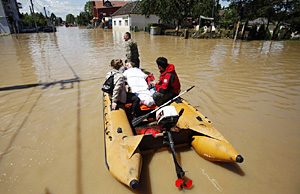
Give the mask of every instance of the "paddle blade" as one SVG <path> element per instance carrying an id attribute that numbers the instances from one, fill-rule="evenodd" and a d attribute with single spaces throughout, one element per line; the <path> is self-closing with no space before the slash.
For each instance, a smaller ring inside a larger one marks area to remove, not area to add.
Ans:
<path id="1" fill-rule="evenodd" d="M 190 180 L 185 183 L 184 182 L 182 179 L 177 179 L 175 183 L 176 188 L 177 187 L 179 187 L 183 186 L 185 188 L 190 188 L 192 185 L 192 180 Z"/>
<path id="2" fill-rule="evenodd" d="M 177 179 L 175 183 L 176 188 L 177 187 L 179 187 L 185 182 L 181 179 Z"/>
<path id="3" fill-rule="evenodd" d="M 190 188 L 192 185 L 192 180 L 187 181 L 189 182 L 183 183 L 183 187 L 186 188 Z"/>

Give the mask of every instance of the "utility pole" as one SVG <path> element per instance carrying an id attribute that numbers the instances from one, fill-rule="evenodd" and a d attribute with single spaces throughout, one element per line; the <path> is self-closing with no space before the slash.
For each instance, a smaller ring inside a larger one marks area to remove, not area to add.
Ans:
<path id="1" fill-rule="evenodd" d="M 214 24 L 214 20 L 212 20 L 210 30 L 210 37 L 211 39 L 212 29 Z M 215 0 L 213 2 L 212 16 L 213 19 L 214 17 L 214 10 L 215 4 Z"/>
<path id="2" fill-rule="evenodd" d="M 47 16 L 46 10 L 45 6 L 44 8 L 45 16 L 47 20 L 47 26 L 49 26 L 49 20 Z"/>
<path id="3" fill-rule="evenodd" d="M 32 0 L 30 0 L 31 4 L 31 8 L 29 5 L 30 9 L 30 10 L 34 18 L 35 24 L 36 32 L 38 32 L 37 26 L 36 19 L 34 11 L 34 9 L 33 5 Z"/>

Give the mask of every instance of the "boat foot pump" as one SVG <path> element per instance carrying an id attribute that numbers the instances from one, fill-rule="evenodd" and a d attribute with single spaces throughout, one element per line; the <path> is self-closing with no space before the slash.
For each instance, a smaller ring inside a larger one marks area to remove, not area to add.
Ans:
<path id="1" fill-rule="evenodd" d="M 192 185 L 192 180 L 188 180 L 186 183 L 182 178 L 185 174 L 185 173 L 182 168 L 178 162 L 177 157 L 175 152 L 174 143 L 172 136 L 171 131 L 170 131 L 172 127 L 176 126 L 177 123 L 179 118 L 183 113 L 184 109 L 179 110 L 181 111 L 177 115 L 177 112 L 174 106 L 166 106 L 159 110 L 156 114 L 157 124 L 162 126 L 162 127 L 166 129 L 166 132 L 168 141 L 166 142 L 170 147 L 172 154 L 175 166 L 176 172 L 178 178 L 175 183 L 176 188 L 177 187 L 186 188 L 190 188 Z"/>

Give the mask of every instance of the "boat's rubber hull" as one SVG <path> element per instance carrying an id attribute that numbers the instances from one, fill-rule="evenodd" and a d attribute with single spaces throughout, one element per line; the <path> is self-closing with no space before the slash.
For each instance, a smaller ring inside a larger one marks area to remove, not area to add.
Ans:
<path id="1" fill-rule="evenodd" d="M 215 128 L 211 126 L 211 121 L 209 120 L 193 107 L 186 102 L 185 100 L 181 100 L 180 104 L 175 102 L 170 105 L 174 105 L 178 113 L 183 107 L 184 111 L 177 124 L 177 128 L 188 130 L 192 130 L 195 132 L 191 139 L 191 145 L 199 155 L 206 159 L 210 161 L 229 162 L 242 162 L 243 158 L 239 154 L 233 147 L 225 138 L 222 134 L 218 132 Z"/>
<path id="2" fill-rule="evenodd" d="M 139 126 L 135 128 L 135 132 L 138 135 L 134 135 L 124 110 L 120 109 L 112 111 L 111 108 L 111 102 L 107 94 L 103 94 L 103 113 L 105 130 L 104 131 L 106 160 L 106 164 L 109 171 L 116 179 L 134 189 L 137 187 L 141 170 L 142 162 L 142 158 L 140 150 L 144 152 L 160 150 L 162 148 L 168 148 L 168 145 L 164 144 L 165 134 L 163 131 L 155 136 L 155 137 L 150 134 L 144 134 L 138 133 L 139 130 L 148 129 L 159 127 L 154 120 L 151 124 L 151 122 L 145 121 Z M 174 141 L 176 146 L 185 145 L 191 145 L 198 154 L 209 161 L 230 162 L 242 162 L 243 158 L 239 154 L 233 147 L 224 137 L 224 136 L 211 126 L 211 122 L 197 110 L 186 102 L 186 101 L 182 99 L 170 104 L 174 106 L 178 113 L 181 109 L 185 109 L 176 126 L 175 130 L 171 130 Z"/>
<path id="3" fill-rule="evenodd" d="M 138 149 L 132 151 L 134 152 L 129 153 L 130 148 L 127 139 L 134 137 L 134 135 L 128 121 L 125 111 L 122 109 L 111 111 L 111 104 L 109 99 L 107 95 L 104 95 L 103 98 L 104 104 L 103 111 L 105 130 L 104 134 L 105 138 L 105 142 L 106 164 L 109 171 L 116 179 L 134 189 L 138 186 L 139 178 L 141 170 L 142 162 L 142 158 L 140 153 Z"/>
<path id="4" fill-rule="evenodd" d="M 227 162 L 242 162 L 240 159 L 241 156 L 239 154 L 232 146 L 232 145 L 227 142 L 221 140 L 213 139 L 209 137 L 203 136 L 193 136 L 191 144 L 192 146 L 199 155 L 206 159 L 210 161 Z"/>

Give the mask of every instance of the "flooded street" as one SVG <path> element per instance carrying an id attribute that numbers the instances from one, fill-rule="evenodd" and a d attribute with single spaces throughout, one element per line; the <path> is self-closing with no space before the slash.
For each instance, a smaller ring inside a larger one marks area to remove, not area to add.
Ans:
<path id="1" fill-rule="evenodd" d="M 237 41 L 234 45 L 232 39 L 186 39 L 170 36 L 154 36 L 141 32 L 132 33 L 132 38 L 138 42 L 141 62 L 141 68 L 154 73 L 155 79 L 160 77 L 155 61 L 157 57 L 165 56 L 175 67 L 184 90 L 195 84 L 195 88 L 183 96 L 191 104 L 212 121 L 212 125 L 226 138 L 246 160 L 240 164 L 209 162 L 202 158 L 191 148 L 177 149 L 179 160 L 188 178 L 193 180 L 193 188 L 183 191 L 175 187 L 176 175 L 171 152 L 167 151 L 144 155 L 139 188 L 134 191 L 119 183 L 108 171 L 105 164 L 104 147 L 102 94 L 101 87 L 105 75 L 110 69 L 109 65 L 112 58 L 125 59 L 123 32 L 98 29 L 85 29 L 60 27 L 57 33 L 21 34 L 17 40 L 14 35 L 0 37 L 0 88 L 19 85 L 51 82 L 79 77 L 84 81 L 71 83 L 40 86 L 16 90 L 0 91 L 0 194 L 39 193 L 54 194 L 138 193 L 142 194 L 171 193 L 225 193 L 283 193 L 296 194 L 300 193 L 300 56 L 300 41 L 273 42 L 267 41 L 251 41 L 247 42 Z"/>

